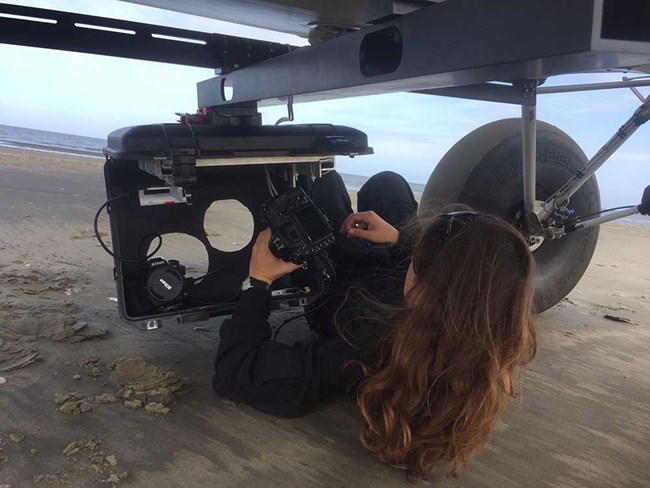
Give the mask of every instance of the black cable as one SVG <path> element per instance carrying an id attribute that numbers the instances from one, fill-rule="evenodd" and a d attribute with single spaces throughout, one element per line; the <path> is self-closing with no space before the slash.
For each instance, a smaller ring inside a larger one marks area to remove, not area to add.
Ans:
<path id="1" fill-rule="evenodd" d="M 138 255 L 142 255 L 142 246 L 146 239 L 150 237 L 153 239 L 158 238 L 159 240 L 158 244 L 154 250 L 150 253 L 148 254 L 146 258 L 147 260 L 157 253 L 160 249 L 162 246 L 162 236 L 159 234 L 149 234 L 143 238 L 138 247 Z"/>
<path id="2" fill-rule="evenodd" d="M 229 298 L 221 301 L 214 301 L 204 300 L 188 296 L 183 298 L 186 300 L 195 303 L 199 305 L 208 305 L 206 306 L 215 305 L 221 305 L 232 301 L 238 297 L 241 291 L 239 289 L 236 294 Z"/>
<path id="3" fill-rule="evenodd" d="M 577 217 L 576 218 L 572 223 L 580 221 L 584 219 L 588 218 L 608 212 L 627 209 L 636 207 L 636 205 L 629 205 L 627 206 L 623 206 L 606 209 L 583 216 Z"/>
<path id="4" fill-rule="evenodd" d="M 104 208 L 108 208 L 111 203 L 117 200 L 125 197 L 125 195 L 119 195 L 111 198 L 102 204 L 95 215 L 93 225 L 96 239 L 102 248 L 112 257 L 122 262 L 129 263 L 141 263 L 147 260 L 155 254 L 162 246 L 162 236 L 159 234 L 152 235 L 159 238 L 159 243 L 155 250 L 143 259 L 130 259 L 124 258 L 116 254 L 111 250 L 107 246 L 102 239 L 99 232 L 98 222 L 102 211 Z M 142 243 L 141 241 L 138 252 L 140 252 Z M 150 235 L 146 237 L 152 236 Z"/>
<path id="5" fill-rule="evenodd" d="M 268 165 L 264 165 L 265 177 L 267 185 L 269 192 L 272 197 L 278 195 L 278 193 L 271 179 Z"/>
<path id="6" fill-rule="evenodd" d="M 328 257 L 327 252 L 322 252 L 320 255 L 314 256 L 314 261 L 327 275 L 327 279 L 324 280 L 324 284 L 322 292 L 319 294 L 322 296 L 327 296 L 324 301 L 312 309 L 285 320 L 276 329 L 273 336 L 273 340 L 276 340 L 281 329 L 287 324 L 293 321 L 306 316 L 322 308 L 328 302 L 332 295 L 330 293 L 330 286 L 336 275 L 335 267 L 333 261 Z"/>
<path id="7" fill-rule="evenodd" d="M 294 121 L 293 99 L 293 95 L 289 95 L 287 99 L 287 108 L 288 116 L 286 117 L 282 117 L 275 122 L 275 125 L 279 125 L 284 122 L 289 122 Z"/>
<path id="8" fill-rule="evenodd" d="M 224 300 L 217 301 L 205 300 L 200 299 L 189 296 L 183 297 L 186 299 L 193 302 L 204 305 L 219 305 L 225 303 L 230 302 L 237 298 L 241 294 L 241 290 L 238 286 L 236 293 L 230 297 Z M 203 275 L 196 278 L 190 278 L 193 280 L 193 284 L 196 285 L 206 277 L 228 270 L 222 268 L 222 269 L 213 270 Z"/>
<path id="9" fill-rule="evenodd" d="M 289 323 L 300 318 L 306 317 L 307 315 L 312 313 L 318 310 L 328 303 L 328 302 L 331 297 L 332 296 L 328 296 L 323 302 L 312 309 L 307 311 L 285 320 L 278 326 L 274 332 L 273 337 L 274 342 L 276 340 L 279 333 L 282 328 Z"/>
<path id="10" fill-rule="evenodd" d="M 191 123 L 188 123 L 187 125 L 189 129 L 193 139 L 193 141 L 195 145 L 197 158 L 201 158 L 202 156 L 201 147 L 200 149 L 199 141 L 195 133 Z"/>

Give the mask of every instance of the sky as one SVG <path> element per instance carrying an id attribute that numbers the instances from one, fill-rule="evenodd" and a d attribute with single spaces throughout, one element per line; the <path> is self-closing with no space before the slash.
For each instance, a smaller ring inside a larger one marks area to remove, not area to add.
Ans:
<path id="1" fill-rule="evenodd" d="M 11 125 L 102 138 L 115 129 L 125 126 L 176 121 L 175 112 L 194 112 L 197 108 L 196 83 L 214 76 L 213 70 L 0 44 L 0 124 Z M 402 93 L 294 105 L 295 123 L 331 123 L 352 126 L 367 133 L 376 154 L 353 159 L 339 158 L 336 166 L 344 173 L 368 175 L 387 169 L 400 172 L 411 182 L 425 183 L 436 164 L 451 146 L 473 129 L 498 119 L 521 116 L 519 106 Z M 543 96 L 538 97 L 538 118 L 557 126 L 573 137 L 590 158 L 610 138 L 641 103 L 628 89 L 619 89 Z M 304 40 L 294 36 L 110 0 L 25 0 L 5 2 L 22 5 L 70 11 L 201 31 L 221 33 L 294 44 L 305 44 Z M 604 207 L 637 204 L 646 185 L 650 184 L 650 123 L 638 131 L 597 173 Z M 555 85 L 620 79 L 622 74 L 592 74 L 555 77 L 546 84 Z M 269 107 L 261 109 L 265 123 L 272 123 L 286 114 L 286 107 Z M 647 97 L 650 87 L 642 90 Z"/>

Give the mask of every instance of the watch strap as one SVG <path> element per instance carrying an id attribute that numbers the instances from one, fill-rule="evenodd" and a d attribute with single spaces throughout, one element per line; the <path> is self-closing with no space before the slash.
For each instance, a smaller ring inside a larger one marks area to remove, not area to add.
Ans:
<path id="1" fill-rule="evenodd" d="M 271 285 L 261 280 L 248 276 L 243 282 L 241 287 L 242 291 L 245 291 L 252 288 L 259 288 L 268 291 L 271 289 Z"/>

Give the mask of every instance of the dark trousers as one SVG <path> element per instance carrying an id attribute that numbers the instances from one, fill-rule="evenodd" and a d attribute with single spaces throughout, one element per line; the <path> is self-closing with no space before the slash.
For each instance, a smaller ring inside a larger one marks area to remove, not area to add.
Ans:
<path id="1" fill-rule="evenodd" d="M 405 267 L 397 265 L 395 253 L 391 253 L 388 246 L 374 245 L 363 240 L 351 238 L 340 234 L 339 229 L 344 221 L 352 212 L 351 201 L 342 179 L 338 173 L 331 171 L 315 182 L 312 188 L 312 198 L 315 204 L 324 211 L 333 223 L 336 242 L 328 251 L 330 257 L 336 266 L 336 280 L 322 305 L 317 304 L 313 314 L 307 310 L 307 319 L 312 329 L 322 337 L 333 337 L 339 334 L 332 318 L 337 315 L 340 321 L 349 326 L 355 322 L 355 313 L 354 307 L 343 306 L 348 296 L 348 290 L 354 286 L 360 286 L 384 303 L 400 302 L 401 298 Z M 382 218 L 399 230 L 416 214 L 418 205 L 408 184 L 403 177 L 393 172 L 386 171 L 373 176 L 364 184 L 357 194 L 359 211 L 374 211 Z M 360 328 L 355 334 L 359 338 L 365 334 Z"/>
<path id="2" fill-rule="evenodd" d="M 418 205 L 410 187 L 404 178 L 399 174 L 389 171 L 385 171 L 377 174 L 368 179 L 357 193 L 357 206 L 359 212 L 373 211 L 386 221 L 399 230 L 417 213 Z M 339 230 L 346 218 L 353 212 L 349 195 L 342 178 L 336 171 L 330 171 L 315 182 L 312 188 L 312 200 L 332 221 L 337 242 L 330 254 L 335 261 L 346 257 L 353 258 L 357 251 L 362 254 L 367 254 L 369 243 L 340 235 Z"/>

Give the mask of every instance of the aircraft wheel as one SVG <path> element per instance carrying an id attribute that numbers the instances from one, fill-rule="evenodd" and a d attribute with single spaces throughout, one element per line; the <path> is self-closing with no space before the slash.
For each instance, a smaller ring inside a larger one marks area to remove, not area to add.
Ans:
<path id="1" fill-rule="evenodd" d="M 420 207 L 420 216 L 428 216 L 442 213 L 447 205 L 454 202 L 466 204 L 475 209 L 504 217 L 516 225 L 523 206 L 521 119 L 505 119 L 488 124 L 473 131 L 453 146 L 434 169 L 424 190 Z M 599 227 L 571 233 L 560 239 L 545 241 L 531 248 L 536 261 L 535 294 L 535 309 L 539 313 L 558 303 L 574 288 L 588 267 L 598 239 Z M 536 199 L 541 202 L 550 196 L 586 163 L 587 159 L 580 147 L 565 133 L 552 125 L 537 121 L 537 146 Z M 596 178 L 592 177 L 572 196 L 569 206 L 578 216 L 600 211 L 600 195 Z"/>

